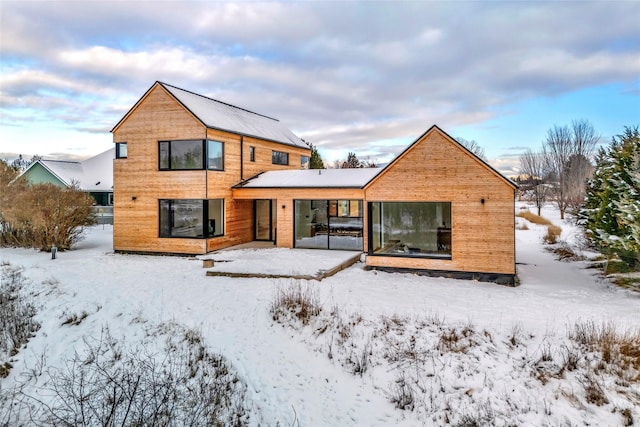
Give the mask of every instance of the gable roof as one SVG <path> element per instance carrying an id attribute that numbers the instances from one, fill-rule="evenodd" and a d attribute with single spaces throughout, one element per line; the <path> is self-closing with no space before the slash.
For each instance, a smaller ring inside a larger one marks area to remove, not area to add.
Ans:
<path id="1" fill-rule="evenodd" d="M 91 158 L 81 161 L 39 160 L 33 163 L 24 171 L 18 176 L 22 176 L 37 165 L 39 165 L 61 182 L 68 187 L 72 186 L 74 183 L 78 184 L 81 190 L 98 192 L 107 191 L 113 191 L 113 160 L 115 157 L 115 148 L 110 149 Z"/>
<path id="2" fill-rule="evenodd" d="M 428 134 L 435 131 L 441 134 L 465 152 L 476 161 L 507 184 L 514 188 L 518 188 L 518 185 L 510 179 L 506 177 L 499 172 L 485 161 L 476 155 L 436 125 L 434 124 L 386 165 L 379 173 L 372 177 L 370 181 L 365 186 L 369 186 L 377 177 L 382 175 L 386 170 L 392 167 L 400 159 L 416 145 Z"/>
<path id="3" fill-rule="evenodd" d="M 362 188 L 376 175 L 383 170 L 380 168 L 354 168 L 352 169 L 323 169 L 289 170 L 271 171 L 265 172 L 234 186 L 234 188 Z"/>
<path id="4" fill-rule="evenodd" d="M 241 135 L 308 149 L 310 148 L 298 137 L 278 120 L 189 91 L 161 82 L 157 81 L 114 127 L 112 133 L 139 103 L 156 85 L 160 86 L 207 128 L 227 131 Z"/>
<path id="5" fill-rule="evenodd" d="M 514 188 L 519 187 L 513 181 L 507 178 L 450 136 L 436 125 L 433 125 L 384 167 L 374 168 L 337 169 L 284 170 L 263 172 L 238 184 L 232 188 L 364 188 L 370 185 L 377 177 L 382 175 L 387 169 L 391 167 L 429 133 L 434 131 L 438 131 L 454 144 L 459 147 L 479 163 L 506 183 Z"/>

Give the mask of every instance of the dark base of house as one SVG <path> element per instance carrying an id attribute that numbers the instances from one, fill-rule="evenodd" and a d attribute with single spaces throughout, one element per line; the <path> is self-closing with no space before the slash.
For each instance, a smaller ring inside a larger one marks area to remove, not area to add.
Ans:
<path id="1" fill-rule="evenodd" d="M 201 255 L 206 255 L 203 253 L 192 253 L 194 254 L 186 253 L 163 252 L 145 251 L 121 250 L 114 250 L 114 253 L 118 254 L 135 255 L 159 256 L 185 257 L 193 257 Z"/>
<path id="2" fill-rule="evenodd" d="M 514 287 L 519 285 L 515 275 L 504 274 L 500 273 L 470 272 L 438 270 L 415 269 L 407 268 L 384 267 L 367 266 L 366 270 L 375 270 L 393 273 L 407 273 L 431 277 L 440 277 L 467 280 L 474 280 L 484 282 L 491 282 L 502 285 Z"/>

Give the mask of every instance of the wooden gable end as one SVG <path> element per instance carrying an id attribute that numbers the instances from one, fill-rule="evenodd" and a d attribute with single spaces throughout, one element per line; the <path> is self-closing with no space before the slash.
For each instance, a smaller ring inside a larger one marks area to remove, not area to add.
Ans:
<path id="1" fill-rule="evenodd" d="M 392 162 L 365 187 L 366 200 L 370 202 L 451 202 L 452 222 L 452 260 L 434 260 L 411 258 L 367 257 L 367 264 L 371 266 L 388 266 L 402 268 L 419 268 L 435 270 L 495 273 L 515 275 L 515 255 L 514 184 L 475 156 L 440 129 L 434 126 Z"/>
<path id="2" fill-rule="evenodd" d="M 125 115 L 112 130 L 116 142 L 124 142 L 130 134 L 157 134 L 161 131 L 161 137 L 165 139 L 182 139 L 195 138 L 202 139 L 206 137 L 206 128 L 203 123 L 177 100 L 161 85 L 156 82 Z"/>
<path id="3" fill-rule="evenodd" d="M 396 158 L 365 187 L 368 200 L 425 200 L 425 197 L 434 201 L 474 197 L 479 191 L 506 193 L 512 196 L 515 185 L 467 150 L 435 125 Z M 488 198 L 488 193 L 483 196 L 478 196 L 477 199 Z"/>

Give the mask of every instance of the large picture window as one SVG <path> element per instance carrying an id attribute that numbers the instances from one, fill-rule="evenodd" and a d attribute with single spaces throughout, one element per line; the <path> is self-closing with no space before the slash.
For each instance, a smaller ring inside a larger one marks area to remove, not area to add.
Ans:
<path id="1" fill-rule="evenodd" d="M 363 251 L 363 229 L 362 200 L 295 200 L 294 209 L 295 225 L 295 247 L 302 248 L 337 249 Z"/>
<path id="2" fill-rule="evenodd" d="M 197 199 L 166 199 L 159 201 L 159 237 L 193 238 L 200 238 L 220 236 L 224 234 L 224 199 L 203 200 Z"/>
<path id="3" fill-rule="evenodd" d="M 224 170 L 224 148 L 222 142 L 209 140 L 175 140 L 171 141 L 159 141 L 159 170 L 200 170 L 204 169 L 215 170 Z"/>
<path id="4" fill-rule="evenodd" d="M 451 207 L 451 202 L 370 202 L 369 207 L 370 226 L 369 230 L 370 254 L 417 257 L 432 257 L 450 259 L 452 246 Z"/>
<path id="5" fill-rule="evenodd" d="M 276 151 L 272 151 L 272 164 L 284 165 L 288 165 L 289 163 L 289 154 L 285 152 Z"/>

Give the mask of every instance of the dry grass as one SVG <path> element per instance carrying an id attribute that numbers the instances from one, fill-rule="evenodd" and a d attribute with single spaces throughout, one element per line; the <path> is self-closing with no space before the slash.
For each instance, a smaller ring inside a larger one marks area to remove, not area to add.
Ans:
<path id="1" fill-rule="evenodd" d="M 599 325 L 594 322 L 575 323 L 573 331 L 569 332 L 569 337 L 589 351 L 599 355 L 600 361 L 595 369 L 616 375 L 621 382 L 630 383 L 640 381 L 640 329 L 630 330 L 623 332 L 618 331 L 612 323 L 603 323 Z"/>
<path id="2" fill-rule="evenodd" d="M 292 318 L 299 320 L 303 325 L 307 325 L 311 319 L 319 315 L 322 310 L 317 295 L 311 287 L 307 286 L 303 287 L 300 282 L 296 282 L 284 289 L 279 289 L 273 299 L 271 305 L 271 312 L 273 320 L 283 323 Z"/>
<path id="3" fill-rule="evenodd" d="M 517 228 L 519 230 L 529 230 L 529 228 L 526 223 L 524 223 L 517 225 L 516 229 Z"/>
<path id="4" fill-rule="evenodd" d="M 523 218 L 529 221 L 529 222 L 541 225 L 552 225 L 551 221 L 541 216 L 535 214 L 527 210 L 527 211 L 520 212 L 516 214 L 516 216 Z"/>
<path id="5" fill-rule="evenodd" d="M 555 244 L 557 243 L 562 231 L 561 227 L 554 225 L 548 225 L 547 229 L 547 233 L 543 236 L 543 241 L 548 244 Z"/>

